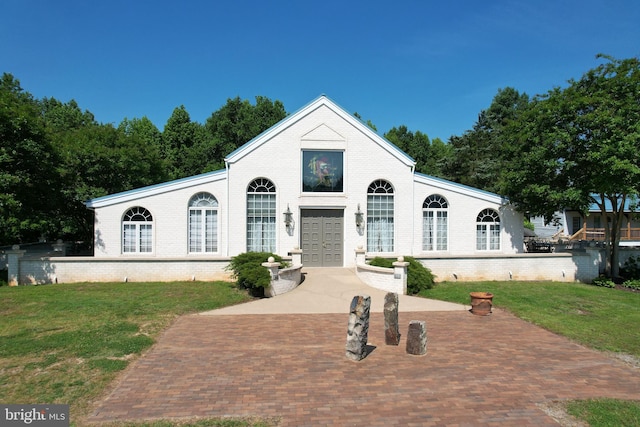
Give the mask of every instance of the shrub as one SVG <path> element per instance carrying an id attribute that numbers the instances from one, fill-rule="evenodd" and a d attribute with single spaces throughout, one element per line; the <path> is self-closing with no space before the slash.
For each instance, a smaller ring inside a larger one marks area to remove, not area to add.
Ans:
<path id="1" fill-rule="evenodd" d="M 620 275 L 628 280 L 636 279 L 640 279 L 640 259 L 633 256 L 631 256 L 625 261 L 624 265 L 620 269 Z"/>
<path id="2" fill-rule="evenodd" d="M 267 252 L 246 252 L 232 258 L 230 263 L 226 269 L 233 272 L 233 277 L 239 287 L 247 289 L 253 296 L 264 296 L 264 288 L 268 287 L 271 279 L 269 271 L 260 264 L 267 262 L 269 257 L 273 257 L 275 262 L 280 262 L 283 268 L 282 258 L 278 255 Z"/>
<path id="3" fill-rule="evenodd" d="M 631 279 L 633 280 L 628 280 L 622 283 L 623 286 L 631 289 L 640 290 L 640 279 Z"/>
<path id="4" fill-rule="evenodd" d="M 412 295 L 418 294 L 421 290 L 431 289 L 434 285 L 434 280 L 435 278 L 431 271 L 413 257 L 406 256 L 404 258 L 405 262 L 409 262 L 407 282 L 407 294 Z M 373 266 L 392 268 L 393 264 L 396 260 L 379 257 L 376 257 L 371 260 L 369 264 Z"/>
<path id="5" fill-rule="evenodd" d="M 605 287 L 610 288 L 615 288 L 615 283 L 610 279 L 604 276 L 599 276 L 599 277 L 593 280 L 591 284 L 597 286 Z"/>

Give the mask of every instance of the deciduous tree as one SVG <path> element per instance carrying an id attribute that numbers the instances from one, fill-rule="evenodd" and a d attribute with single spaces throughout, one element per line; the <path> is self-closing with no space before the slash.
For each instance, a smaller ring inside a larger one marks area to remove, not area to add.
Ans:
<path id="1" fill-rule="evenodd" d="M 518 118 L 509 126 L 511 138 L 517 143 L 519 156 L 514 156 L 504 181 L 504 193 L 523 211 L 535 215 L 543 215 L 550 219 L 555 211 L 565 208 L 577 209 L 586 212 L 591 204 L 599 205 L 605 228 L 605 237 L 607 252 L 607 273 L 616 278 L 619 270 L 618 260 L 620 233 L 625 204 L 640 191 L 640 59 L 634 58 L 620 60 L 598 54 L 606 62 L 588 71 L 578 80 L 571 80 L 566 88 L 555 88 L 532 102 L 527 112 Z"/>

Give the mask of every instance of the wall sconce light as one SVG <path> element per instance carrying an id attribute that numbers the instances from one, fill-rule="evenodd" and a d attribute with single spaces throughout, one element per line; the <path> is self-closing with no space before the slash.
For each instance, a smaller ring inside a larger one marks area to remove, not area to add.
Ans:
<path id="1" fill-rule="evenodd" d="M 363 224 L 363 213 L 360 208 L 360 204 L 358 204 L 357 210 L 355 213 L 355 218 L 356 226 L 359 228 L 361 228 Z"/>
<path id="2" fill-rule="evenodd" d="M 284 222 L 286 227 L 289 228 L 291 227 L 293 221 L 292 217 L 293 215 L 291 211 L 290 210 L 289 205 L 287 205 L 287 210 L 283 213 L 284 217 Z"/>

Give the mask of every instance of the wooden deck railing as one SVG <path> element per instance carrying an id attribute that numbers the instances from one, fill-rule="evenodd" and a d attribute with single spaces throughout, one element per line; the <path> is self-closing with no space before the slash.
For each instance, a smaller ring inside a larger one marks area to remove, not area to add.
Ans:
<path id="1" fill-rule="evenodd" d="M 588 228 L 584 227 L 579 230 L 570 237 L 570 240 L 588 240 L 603 241 L 605 237 L 605 228 Z M 621 232 L 620 241 L 640 240 L 640 228 L 623 227 L 620 231 Z"/>

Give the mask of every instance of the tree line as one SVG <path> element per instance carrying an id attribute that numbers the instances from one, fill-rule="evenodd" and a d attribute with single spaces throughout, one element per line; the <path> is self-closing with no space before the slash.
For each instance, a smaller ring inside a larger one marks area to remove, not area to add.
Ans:
<path id="1" fill-rule="evenodd" d="M 553 87 L 546 93 L 532 97 L 511 87 L 499 89 L 488 107 L 480 112 L 472 128 L 459 135 L 453 135 L 446 142 L 402 125 L 390 129 L 383 136 L 416 160 L 416 171 L 503 195 L 526 215 L 542 215 L 550 220 L 555 212 L 567 207 L 585 212 L 594 203 L 600 206 L 606 228 L 609 273 L 617 275 L 617 249 L 625 203 L 634 202 L 640 189 L 640 62 L 638 58 L 618 59 L 598 54 L 599 65 L 588 71 L 578 80 L 569 79 L 564 87 Z M 202 124 L 192 121 L 184 106 L 176 107 L 161 132 L 147 117 L 122 120 L 119 125 L 99 123 L 88 110 L 82 110 L 74 100 L 65 103 L 52 98 L 36 99 L 21 87 L 19 81 L 10 74 L 4 73 L 0 84 L 0 245 L 34 241 L 41 238 L 91 241 L 93 217 L 83 204 L 88 199 L 152 184 L 224 168 L 225 156 L 287 116 L 283 102 L 256 95 L 255 103 L 232 97 Z M 613 209 L 613 217 L 604 214 Z"/>

